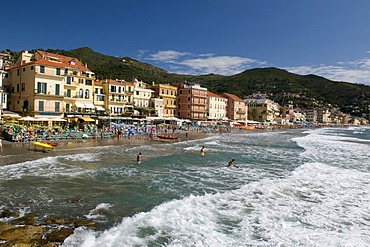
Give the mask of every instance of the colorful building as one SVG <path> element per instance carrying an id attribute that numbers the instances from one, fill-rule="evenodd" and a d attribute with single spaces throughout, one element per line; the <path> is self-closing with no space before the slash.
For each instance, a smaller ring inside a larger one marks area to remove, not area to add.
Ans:
<path id="1" fill-rule="evenodd" d="M 227 118 L 226 107 L 227 109 L 227 98 L 221 96 L 214 93 L 208 91 L 208 119 L 211 120 L 226 120 Z"/>
<path id="2" fill-rule="evenodd" d="M 175 83 L 174 85 L 178 87 L 177 108 L 177 117 L 185 119 L 196 120 L 207 120 L 208 116 L 208 92 L 207 88 L 200 87 L 200 85 L 190 85 L 186 83 Z"/>
<path id="3" fill-rule="evenodd" d="M 12 111 L 18 112 L 25 116 L 29 116 L 49 118 L 58 118 L 63 117 L 63 112 L 89 112 L 94 111 L 93 96 L 93 82 L 96 76 L 88 68 L 75 58 L 59 55 L 38 50 L 34 54 L 23 51 L 14 66 L 10 67 L 8 71 L 9 75 L 7 85 L 10 90 L 8 109 Z"/>
<path id="4" fill-rule="evenodd" d="M 227 108 L 226 106 L 227 117 L 231 120 L 237 120 L 246 121 L 248 115 L 246 103 L 236 95 L 227 93 L 224 93 L 220 96 L 227 98 Z"/>
<path id="5" fill-rule="evenodd" d="M 154 97 L 164 100 L 163 101 L 162 106 L 163 104 L 162 115 L 161 117 L 175 117 L 176 105 L 177 91 L 177 87 L 169 85 L 170 84 L 153 84 L 151 87 L 154 92 Z M 160 101 L 156 101 L 157 105 L 156 103 L 157 109 Z M 157 112 L 158 116 L 161 115 L 160 112 L 157 111 L 158 109 L 155 111 Z"/>

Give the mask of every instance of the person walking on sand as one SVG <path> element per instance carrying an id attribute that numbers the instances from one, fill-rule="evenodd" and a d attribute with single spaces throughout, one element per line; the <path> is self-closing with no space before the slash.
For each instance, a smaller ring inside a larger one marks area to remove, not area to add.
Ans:
<path id="1" fill-rule="evenodd" d="M 205 152 L 204 154 L 204 147 L 203 145 L 200 151 L 200 155 L 203 156 L 204 156 Z"/>
<path id="2" fill-rule="evenodd" d="M 238 168 L 240 167 L 235 164 L 235 159 L 233 159 L 229 161 L 227 167 L 233 166 L 237 168 Z"/>
<path id="3" fill-rule="evenodd" d="M 142 153 L 140 151 L 139 154 L 137 156 L 137 164 L 140 164 L 141 162 L 141 157 Z"/>

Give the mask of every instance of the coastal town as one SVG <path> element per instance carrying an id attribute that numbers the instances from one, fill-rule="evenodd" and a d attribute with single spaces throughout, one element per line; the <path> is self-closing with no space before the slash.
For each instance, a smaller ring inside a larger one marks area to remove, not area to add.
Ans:
<path id="1" fill-rule="evenodd" d="M 225 92 L 219 95 L 197 84 L 192 84 L 185 82 L 174 82 L 170 84 L 158 82 L 145 82 L 135 78 L 131 81 L 109 78 L 98 80 L 94 72 L 89 69 L 87 65 L 75 58 L 38 50 L 33 53 L 23 50 L 15 62 L 7 52 L 0 53 L 0 99 L 1 125 L 4 138 L 11 141 L 20 141 L 31 139 L 40 131 L 44 137 L 56 134 L 59 137 L 72 138 L 95 137 L 99 135 L 116 135 L 117 130 L 124 128 L 126 136 L 129 132 L 128 126 L 149 134 L 147 127 L 160 124 L 167 125 L 169 130 L 181 129 L 186 130 L 192 127 L 212 126 L 213 131 L 218 126 L 243 129 L 272 128 L 279 126 L 289 127 L 341 125 L 357 125 L 368 124 L 368 119 L 356 117 L 341 112 L 336 107 L 296 108 L 292 100 L 283 106 L 269 99 L 267 95 L 256 93 L 251 97 L 241 99 L 236 95 Z"/>

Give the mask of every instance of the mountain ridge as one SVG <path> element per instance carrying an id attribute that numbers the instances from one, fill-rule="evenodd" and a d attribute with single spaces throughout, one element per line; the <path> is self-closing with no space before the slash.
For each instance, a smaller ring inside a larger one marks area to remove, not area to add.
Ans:
<path id="1" fill-rule="evenodd" d="M 359 116 L 363 113 L 369 114 L 370 96 L 370 86 L 340 81 L 333 81 L 318 75 L 298 75 L 279 68 L 271 67 L 250 69 L 234 75 L 226 76 L 214 74 L 200 75 L 184 75 L 171 73 L 147 63 L 143 63 L 129 57 L 116 57 L 99 53 L 88 47 L 82 47 L 68 51 L 60 49 L 47 49 L 45 51 L 77 58 L 83 63 L 87 63 L 89 69 L 95 73 L 97 79 L 117 79 L 131 81 L 136 78 L 148 83 L 164 83 L 187 82 L 191 84 L 199 84 L 207 88 L 214 93 L 221 94 L 225 92 L 231 93 L 243 98 L 256 93 L 266 95 L 273 100 L 280 104 L 285 104 L 291 102 L 300 107 L 324 107 L 331 106 L 338 107 L 344 112 Z"/>

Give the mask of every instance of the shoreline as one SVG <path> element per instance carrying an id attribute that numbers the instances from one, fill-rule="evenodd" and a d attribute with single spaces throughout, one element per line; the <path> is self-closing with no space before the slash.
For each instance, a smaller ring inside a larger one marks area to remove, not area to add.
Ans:
<path id="1" fill-rule="evenodd" d="M 51 157 L 61 155 L 75 154 L 81 152 L 81 148 L 107 146 L 113 146 L 120 145 L 124 147 L 131 146 L 138 146 L 162 143 L 164 144 L 172 142 L 150 140 L 148 135 L 138 134 L 129 139 L 125 138 L 121 139 L 113 138 L 104 138 L 103 140 L 99 138 L 95 139 L 53 140 L 48 142 L 59 144 L 56 148 L 51 150 L 44 150 L 40 147 L 34 148 L 32 142 L 13 142 L 2 139 L 3 148 L 3 152 L 0 152 L 0 166 L 10 165 L 30 161 L 47 157 Z M 201 139 L 206 137 L 223 134 L 231 134 L 233 132 L 223 133 L 189 132 L 188 136 L 184 133 L 179 133 L 176 135 L 180 138 L 175 142 L 181 142 L 191 140 Z"/>

